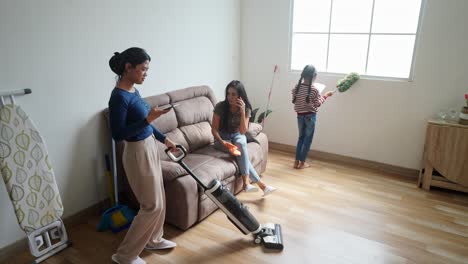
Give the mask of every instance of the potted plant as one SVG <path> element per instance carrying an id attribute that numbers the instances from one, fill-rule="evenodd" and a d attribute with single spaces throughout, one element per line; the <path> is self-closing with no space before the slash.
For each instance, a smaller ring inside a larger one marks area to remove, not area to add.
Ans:
<path id="1" fill-rule="evenodd" d="M 260 114 L 257 120 L 258 121 L 255 121 L 257 113 L 258 113 L 259 108 L 254 108 L 256 109 L 252 110 L 251 116 L 249 121 L 254 123 L 255 122 L 260 123 L 258 124 L 263 124 L 264 119 L 271 113 L 273 112 L 271 111 L 273 110 L 269 109 L 261 113 Z"/>
<path id="2" fill-rule="evenodd" d="M 464 94 L 466 105 L 465 107 L 464 105 L 460 113 L 459 118 L 460 116 L 459 123 L 461 124 L 468 125 L 468 94 Z"/>

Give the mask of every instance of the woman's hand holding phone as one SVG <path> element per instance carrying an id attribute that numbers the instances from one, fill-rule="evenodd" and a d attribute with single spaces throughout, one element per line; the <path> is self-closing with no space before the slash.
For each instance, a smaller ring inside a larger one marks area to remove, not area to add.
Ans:
<path id="1" fill-rule="evenodd" d="M 177 104 L 173 105 L 171 104 L 169 105 L 168 105 L 164 107 L 160 108 L 161 109 L 166 111 L 167 110 L 168 111 L 173 108 L 179 105 Z"/>
<path id="2" fill-rule="evenodd" d="M 238 106 L 241 113 L 245 113 L 245 104 L 241 97 L 240 96 L 237 100 L 237 106 Z"/>
<path id="3" fill-rule="evenodd" d="M 167 113 L 171 109 L 163 110 L 165 109 L 160 109 L 156 107 L 152 108 L 151 108 L 146 119 L 148 123 L 150 123 L 156 119 L 163 114 Z"/>

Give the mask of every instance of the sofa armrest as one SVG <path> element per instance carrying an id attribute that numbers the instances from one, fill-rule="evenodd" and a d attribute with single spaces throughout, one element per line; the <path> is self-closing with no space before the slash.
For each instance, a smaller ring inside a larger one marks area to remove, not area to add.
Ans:
<path id="1" fill-rule="evenodd" d="M 249 125 L 248 132 L 247 130 L 246 135 L 253 137 L 256 137 L 263 129 L 263 128 L 260 124 L 251 122 Z"/>
<path id="2" fill-rule="evenodd" d="M 249 128 L 247 131 L 245 135 L 247 140 L 247 142 L 254 142 L 259 143 L 257 139 L 256 138 L 261 132 L 263 129 L 263 127 L 259 124 L 255 123 L 251 123 L 249 124 Z"/>
<path id="3" fill-rule="evenodd" d="M 178 163 L 171 161 L 161 161 L 161 166 L 163 177 L 164 182 L 170 182 L 181 176 L 187 175 L 187 173 Z"/>

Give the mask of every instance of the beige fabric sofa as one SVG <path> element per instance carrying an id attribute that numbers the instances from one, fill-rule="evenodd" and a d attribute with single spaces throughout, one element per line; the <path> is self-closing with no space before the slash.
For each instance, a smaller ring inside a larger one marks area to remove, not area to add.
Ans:
<path id="1" fill-rule="evenodd" d="M 153 125 L 175 142 L 184 146 L 190 154 L 183 160 L 206 185 L 213 179 L 217 178 L 230 190 L 236 194 L 240 192 L 242 187 L 242 181 L 238 174 L 238 167 L 234 159 L 224 152 L 214 149 L 213 144 L 214 139 L 211 133 L 211 122 L 214 106 L 217 102 L 212 90 L 206 86 L 198 86 L 173 91 L 163 94 L 145 98 L 150 105 L 162 107 L 169 104 L 178 105 L 169 112 L 154 121 Z M 216 205 L 205 195 L 192 177 L 178 164 L 170 160 L 164 152 L 165 146 L 158 142 L 158 146 L 160 155 L 166 195 L 166 222 L 184 230 L 201 221 L 217 209 Z M 266 135 L 261 132 L 261 125 L 250 123 L 248 149 L 251 162 L 259 174 L 265 171 L 268 153 L 268 140 Z M 129 187 L 121 163 L 121 154 L 125 143 L 120 141 L 117 145 L 117 158 L 119 182 L 123 183 L 124 203 L 137 209 L 139 205 Z"/>

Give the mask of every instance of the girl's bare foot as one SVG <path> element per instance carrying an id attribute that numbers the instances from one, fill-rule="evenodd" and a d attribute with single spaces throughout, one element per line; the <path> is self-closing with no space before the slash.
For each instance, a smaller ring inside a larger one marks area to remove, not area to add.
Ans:
<path id="1" fill-rule="evenodd" d="M 310 165 L 308 163 L 304 162 L 300 162 L 297 168 L 300 169 L 302 169 L 310 167 Z"/>
<path id="2" fill-rule="evenodd" d="M 293 168 L 298 169 L 299 167 L 299 161 L 297 160 L 295 160 Z"/>

